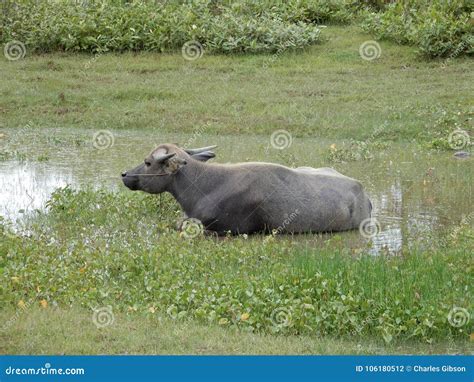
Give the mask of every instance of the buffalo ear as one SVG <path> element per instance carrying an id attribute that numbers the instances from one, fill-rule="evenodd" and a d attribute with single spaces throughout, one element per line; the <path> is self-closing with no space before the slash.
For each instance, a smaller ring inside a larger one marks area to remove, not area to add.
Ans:
<path id="1" fill-rule="evenodd" d="M 214 152 L 210 151 L 205 151 L 200 153 L 192 155 L 191 157 L 199 161 L 205 162 L 215 157 L 216 156 Z"/>
<path id="2" fill-rule="evenodd" d="M 164 163 L 168 162 L 170 158 L 174 157 L 177 154 L 175 153 L 162 154 L 157 152 L 152 154 L 153 158 L 157 163 Z"/>
<path id="3" fill-rule="evenodd" d="M 175 173 L 180 169 L 187 164 L 187 160 L 177 157 L 172 157 L 165 162 L 164 171 L 169 174 L 171 174 Z"/>

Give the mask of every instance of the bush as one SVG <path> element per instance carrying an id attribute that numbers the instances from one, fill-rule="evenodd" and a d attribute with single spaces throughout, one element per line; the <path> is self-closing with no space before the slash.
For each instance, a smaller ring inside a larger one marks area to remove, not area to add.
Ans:
<path id="1" fill-rule="evenodd" d="M 396 2 L 389 5 L 383 13 L 368 13 L 362 26 L 367 31 L 374 33 L 377 38 L 394 40 L 398 43 L 416 45 L 422 54 L 431 57 L 455 57 L 460 55 L 473 53 L 473 26 L 471 13 L 474 9 L 466 0 L 456 0 L 448 2 L 439 0 L 431 2 L 413 1 Z"/>
<path id="2" fill-rule="evenodd" d="M 350 22 L 356 7 L 349 0 L 294 0 L 279 2 L 272 0 L 253 1 L 251 0 L 244 0 L 237 2 L 233 2 L 232 8 L 235 12 L 242 13 L 249 15 L 261 15 L 269 12 L 284 20 L 292 22 L 301 22 L 317 24 L 325 23 L 346 24 Z"/>
<path id="3" fill-rule="evenodd" d="M 205 48 L 215 52 L 280 52 L 292 48 L 297 48 L 312 44 L 319 39 L 320 30 L 309 26 L 301 21 L 296 24 L 289 24 L 286 22 L 266 16 L 257 19 L 244 16 L 235 16 L 231 14 L 226 14 L 213 22 L 212 28 L 204 32 L 198 37 L 198 41 L 206 41 Z"/>
<path id="4" fill-rule="evenodd" d="M 6 43 L 12 40 L 18 40 L 24 43 L 30 51 L 42 52 L 65 51 L 103 52 L 108 51 L 168 51 L 180 48 L 188 41 L 199 41 L 207 51 L 224 53 L 239 52 L 275 52 L 293 48 L 301 48 L 319 41 L 319 29 L 315 23 L 328 21 L 349 22 L 349 7 L 345 1 L 292 1 L 275 5 L 265 1 L 260 3 L 247 0 L 235 3 L 229 2 L 218 3 L 210 0 L 195 0 L 183 3 L 175 2 L 131 2 L 123 4 L 105 0 L 92 0 L 85 2 L 54 1 L 37 2 L 26 0 L 14 3 L 2 2 L 2 21 L 3 28 L 0 41 Z"/>

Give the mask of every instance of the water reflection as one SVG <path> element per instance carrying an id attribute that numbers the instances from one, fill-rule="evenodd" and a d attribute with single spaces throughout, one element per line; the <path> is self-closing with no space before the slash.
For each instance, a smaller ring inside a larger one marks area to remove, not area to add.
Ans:
<path id="1" fill-rule="evenodd" d="M 347 175 L 358 179 L 365 185 L 374 206 L 374 216 L 380 224 L 381 229 L 370 241 L 372 254 L 400 253 L 404 246 L 423 245 L 442 232 L 453 228 L 460 222 L 463 215 L 472 213 L 472 162 L 454 160 L 449 153 L 435 155 L 408 150 L 406 146 L 393 147 L 372 161 L 365 161 L 336 164 L 328 163 L 326 151 L 331 142 L 312 139 L 299 140 L 295 139 L 290 149 L 284 151 L 268 149 L 269 143 L 265 137 L 238 138 L 230 136 L 217 136 L 173 134 L 165 134 L 158 132 L 139 132 L 115 131 L 115 145 L 108 150 L 95 150 L 90 143 L 93 132 L 74 133 L 73 137 L 59 136 L 53 143 L 50 138 L 41 143 L 41 137 L 52 135 L 42 131 L 37 139 L 27 134 L 18 141 L 11 139 L 6 149 L 15 150 L 25 141 L 35 142 L 35 150 L 44 151 L 49 158 L 47 162 L 30 161 L 26 162 L 12 161 L 0 161 L 0 214 L 9 219 L 14 220 L 35 209 L 42 209 L 54 189 L 69 184 L 79 187 L 107 187 L 116 189 L 122 187 L 119 174 L 124 170 L 134 166 L 142 160 L 153 146 L 150 142 L 191 142 L 196 147 L 218 144 L 216 161 L 220 163 L 259 160 L 264 160 L 288 165 L 321 167 L 330 166 Z M 356 231 L 342 234 L 346 246 L 355 250 L 368 244 Z M 309 239 L 314 245 L 318 245 L 318 239 Z"/>
<path id="2" fill-rule="evenodd" d="M 67 168 L 61 168 L 56 166 L 53 168 L 49 165 L 38 163 L 32 163 L 12 161 L 0 162 L 0 214 L 10 220 L 14 220 L 24 214 L 43 207 L 54 189 L 74 183 L 74 179 L 72 170 Z"/>

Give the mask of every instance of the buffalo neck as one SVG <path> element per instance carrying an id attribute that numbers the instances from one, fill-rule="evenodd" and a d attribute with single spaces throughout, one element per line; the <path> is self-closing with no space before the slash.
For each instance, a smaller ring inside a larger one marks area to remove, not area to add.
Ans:
<path id="1" fill-rule="evenodd" d="M 193 160 L 188 162 L 188 164 L 181 168 L 179 172 L 175 176 L 167 191 L 171 193 L 186 213 L 189 213 L 197 203 L 211 193 L 215 186 L 218 179 L 223 171 L 222 166 L 205 163 Z"/>

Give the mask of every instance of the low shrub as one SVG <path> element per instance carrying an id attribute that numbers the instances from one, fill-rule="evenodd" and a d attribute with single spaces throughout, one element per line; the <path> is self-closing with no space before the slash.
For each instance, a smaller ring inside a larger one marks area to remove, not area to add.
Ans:
<path id="1" fill-rule="evenodd" d="M 373 12 L 367 13 L 362 26 L 366 31 L 373 33 L 380 39 L 389 39 L 401 44 L 416 45 L 421 53 L 429 57 L 455 57 L 466 54 L 473 54 L 473 33 L 474 19 L 472 15 L 474 8 L 470 2 L 464 0 L 444 1 L 440 0 L 434 1 L 412 1 L 395 2 L 388 5 L 383 12 L 377 13 Z"/>
<path id="2" fill-rule="evenodd" d="M 259 16 L 270 13 L 283 20 L 297 23 L 302 22 L 316 24 L 328 23 L 337 24 L 345 24 L 350 23 L 353 17 L 356 7 L 354 3 L 348 0 L 294 0 L 284 1 L 264 0 L 260 1 L 244 0 L 239 1 L 232 1 L 228 2 L 234 12 L 242 14 Z"/>
<path id="3" fill-rule="evenodd" d="M 259 52 L 280 52 L 294 48 L 300 48 L 311 44 L 319 40 L 320 30 L 303 22 L 293 23 L 286 22 L 270 16 L 262 16 L 258 19 L 240 15 L 236 16 L 232 14 L 226 14 L 212 21 L 212 27 L 203 30 L 200 34 L 196 34 L 196 41 L 206 41 L 205 47 L 211 51 L 224 53 L 229 52 L 234 52 L 241 53 L 248 52 L 252 53 Z"/>
<path id="4" fill-rule="evenodd" d="M 286 2 L 265 0 L 216 1 L 212 0 L 170 1 L 125 1 L 99 0 L 69 1 L 65 0 L 53 1 L 20 0 L 16 2 L 3 1 L 0 6 L 0 42 L 22 41 L 30 52 L 75 51 L 94 52 L 119 51 L 153 51 L 162 52 L 180 49 L 188 41 L 198 41 L 207 52 L 226 53 L 240 53 L 281 52 L 288 49 L 297 49 L 320 42 L 321 37 L 318 25 L 325 23 L 347 24 L 358 20 L 364 14 L 362 28 L 381 38 L 391 39 L 399 43 L 416 45 L 423 54 L 430 57 L 454 57 L 473 53 L 473 5 L 468 0 L 438 1 L 414 1 L 392 2 L 384 0 L 290 0 Z"/>
<path id="5" fill-rule="evenodd" d="M 320 41 L 319 29 L 316 23 L 331 20 L 346 22 L 350 19 L 345 1 L 294 1 L 272 5 L 268 2 L 259 3 L 248 0 L 235 3 L 219 3 L 209 0 L 195 0 L 187 2 L 158 2 L 152 1 L 123 3 L 106 0 L 93 0 L 81 2 L 59 1 L 38 2 L 29 0 L 2 3 L 1 22 L 3 26 L 0 37 L 0 41 L 4 43 L 14 40 L 22 41 L 29 50 L 37 52 L 68 51 L 100 52 L 111 51 L 156 51 L 161 52 L 179 49 L 188 41 L 198 41 L 209 52 L 231 53 L 236 52 L 273 52 L 303 47 Z"/>

